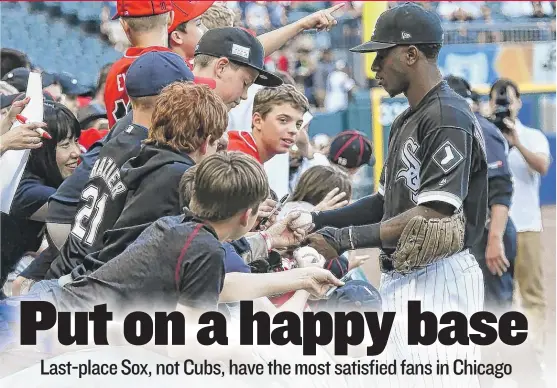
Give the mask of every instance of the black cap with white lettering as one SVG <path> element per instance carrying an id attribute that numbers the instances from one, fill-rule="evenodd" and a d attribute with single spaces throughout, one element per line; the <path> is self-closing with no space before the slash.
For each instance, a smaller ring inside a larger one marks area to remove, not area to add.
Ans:
<path id="1" fill-rule="evenodd" d="M 427 10 L 423 7 L 414 3 L 405 3 L 399 6 L 394 7 L 382 13 L 378 19 L 371 40 L 353 48 L 349 51 L 358 52 L 372 52 L 393 47 L 397 45 L 436 44 L 442 44 L 444 36 L 441 21 L 436 13 Z"/>
<path id="2" fill-rule="evenodd" d="M 255 69 L 260 73 L 254 83 L 263 86 L 278 86 L 283 83 L 280 78 L 268 72 L 264 68 L 264 59 L 265 55 L 263 47 L 257 38 L 244 29 L 236 27 L 214 28 L 204 34 L 196 47 L 195 52 L 196 56 L 202 54 L 219 58 L 226 57 L 232 62 Z"/>

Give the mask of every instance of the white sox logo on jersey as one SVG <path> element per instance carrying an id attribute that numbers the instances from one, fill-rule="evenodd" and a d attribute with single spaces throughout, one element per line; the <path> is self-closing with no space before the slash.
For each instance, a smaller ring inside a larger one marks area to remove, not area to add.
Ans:
<path id="1" fill-rule="evenodd" d="M 396 180 L 403 179 L 405 184 L 411 192 L 410 196 L 413 202 L 417 203 L 417 192 L 420 186 L 420 176 L 419 178 L 421 164 L 415 155 L 419 145 L 414 139 L 410 137 L 405 142 L 402 147 L 401 160 L 405 167 L 397 172 Z"/>

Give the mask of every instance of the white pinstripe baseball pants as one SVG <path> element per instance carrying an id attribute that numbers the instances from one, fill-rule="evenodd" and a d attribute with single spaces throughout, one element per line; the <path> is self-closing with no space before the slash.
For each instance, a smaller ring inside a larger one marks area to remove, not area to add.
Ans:
<path id="1" fill-rule="evenodd" d="M 437 361 L 449 364 L 449 370 L 452 371 L 454 359 L 465 359 L 469 361 L 480 361 L 479 347 L 473 344 L 445 346 L 437 342 L 429 346 L 417 345 L 409 346 L 407 338 L 408 331 L 407 302 L 413 300 L 421 300 L 421 311 L 432 311 L 437 317 L 438 321 L 443 313 L 450 311 L 458 311 L 469 317 L 474 313 L 483 309 L 484 292 L 483 275 L 473 255 L 465 251 L 433 263 L 429 266 L 406 276 L 396 273 L 382 273 L 380 291 L 383 300 L 383 311 L 395 311 L 396 315 L 386 351 L 389 357 L 396 359 L 399 364 L 404 359 L 409 363 L 416 364 L 431 363 L 434 374 L 427 376 L 409 376 L 407 381 L 401 381 L 405 376 L 394 376 L 393 386 L 438 388 L 445 387 L 453 388 L 470 387 L 479 387 L 477 376 L 457 376 L 453 374 L 440 376 L 435 371 Z"/>

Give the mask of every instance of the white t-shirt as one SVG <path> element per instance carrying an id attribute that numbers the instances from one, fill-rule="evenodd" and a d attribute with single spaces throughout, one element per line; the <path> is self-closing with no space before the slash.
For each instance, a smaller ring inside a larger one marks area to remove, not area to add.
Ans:
<path id="1" fill-rule="evenodd" d="M 348 76 L 345 72 L 336 70 L 330 74 L 327 81 L 327 89 L 324 104 L 325 110 L 328 112 L 332 112 L 347 109 L 348 105 L 348 92 L 353 89 L 355 85 L 355 81 Z"/>
<path id="2" fill-rule="evenodd" d="M 330 165 L 328 158 L 324 155 L 318 152 L 315 152 L 312 159 L 309 159 L 304 157 L 297 171 L 291 176 L 290 183 L 290 192 L 293 192 L 302 174 L 307 170 L 312 167 L 320 165 L 326 166 Z"/>
<path id="3" fill-rule="evenodd" d="M 516 148 L 512 148 L 509 153 L 508 159 L 513 181 L 514 189 L 510 211 L 510 216 L 514 223 L 518 232 L 523 232 L 532 231 L 537 232 L 542 231 L 542 222 L 539 193 L 540 183 L 540 174 L 529 167 L 522 155 Z M 546 137 L 541 131 L 524 126 L 518 119 L 516 125 L 518 136 L 521 144 L 531 152 L 544 154 L 550 157 L 549 143 Z"/>

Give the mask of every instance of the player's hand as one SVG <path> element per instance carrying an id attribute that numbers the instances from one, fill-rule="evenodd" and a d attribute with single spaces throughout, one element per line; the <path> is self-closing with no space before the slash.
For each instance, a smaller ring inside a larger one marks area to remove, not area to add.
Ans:
<path id="1" fill-rule="evenodd" d="M 348 200 L 344 199 L 346 196 L 346 192 L 338 192 L 341 190 L 337 187 L 328 193 L 322 201 L 314 207 L 313 211 L 324 211 L 337 209 L 345 206 L 348 204 Z"/>
<path id="2" fill-rule="evenodd" d="M 519 141 L 515 123 L 510 119 L 508 118 L 504 118 L 503 121 L 508 130 L 508 131 L 503 132 L 504 137 L 506 138 L 508 142 L 510 147 L 514 147 L 519 145 Z"/>
<path id="3" fill-rule="evenodd" d="M 40 148 L 42 145 L 41 135 L 33 129 L 40 128 L 46 128 L 46 124 L 41 122 L 32 122 L 30 123 L 24 124 L 8 131 L 8 132 L 1 136 L 1 147 L 2 153 L 7 150 L 14 150 L 33 149 Z"/>
<path id="4" fill-rule="evenodd" d="M 17 101 L 13 102 L 11 106 L 7 115 L 3 119 L 0 125 L 0 134 L 4 134 L 10 130 L 13 124 L 16 120 L 16 116 L 22 113 L 23 109 L 26 107 L 30 100 L 30 97 L 27 97 L 22 100 Z"/>
<path id="5" fill-rule="evenodd" d="M 335 259 L 348 249 L 343 248 L 345 238 L 343 235 L 345 230 L 331 227 L 326 227 L 308 236 L 304 243 L 306 245 L 315 249 L 328 260 Z"/>
<path id="6" fill-rule="evenodd" d="M 508 260 L 505 255 L 504 246 L 502 241 L 500 239 L 496 240 L 490 240 L 488 241 L 485 254 L 486 264 L 491 273 L 494 275 L 502 276 L 507 270 L 510 265 Z"/>
<path id="7" fill-rule="evenodd" d="M 271 244 L 274 249 L 280 249 L 298 245 L 306 238 L 308 230 L 312 229 L 314 225 L 312 224 L 307 228 L 299 228 L 295 229 L 291 227 L 292 223 L 300 216 L 301 212 L 299 211 L 292 211 L 285 218 L 269 227 L 266 231 L 271 239 Z"/>
<path id="8" fill-rule="evenodd" d="M 338 279 L 329 271 L 322 268 L 310 267 L 295 269 L 295 271 L 299 271 L 302 279 L 302 288 L 311 294 L 313 297 L 320 298 L 329 290 L 331 286 L 335 286 L 339 287 L 344 285 L 344 283 Z"/>
<path id="9" fill-rule="evenodd" d="M 344 2 L 333 6 L 327 9 L 318 11 L 303 18 L 300 21 L 303 30 L 313 29 L 314 28 L 320 31 L 327 30 L 325 31 L 330 31 L 331 28 L 337 24 L 337 22 L 333 15 L 335 12 L 344 6 Z"/>

